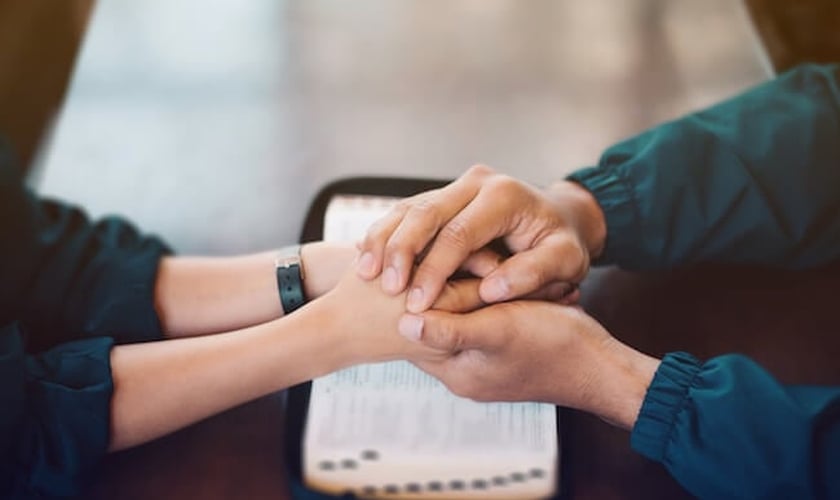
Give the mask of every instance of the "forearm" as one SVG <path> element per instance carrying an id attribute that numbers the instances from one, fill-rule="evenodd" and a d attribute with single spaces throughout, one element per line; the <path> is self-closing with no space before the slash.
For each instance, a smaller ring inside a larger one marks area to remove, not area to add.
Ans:
<path id="1" fill-rule="evenodd" d="M 166 335 L 172 337 L 198 335 L 233 330 L 259 324 L 279 318 L 283 313 L 278 292 L 275 270 L 276 250 L 252 255 L 229 257 L 168 257 L 161 261 L 155 287 L 155 305 Z M 351 247 L 317 243 L 302 246 L 301 256 L 305 273 L 304 292 L 310 300 L 321 296 L 333 287 L 356 253 Z"/>
<path id="2" fill-rule="evenodd" d="M 110 450 L 117 450 L 138 445 L 245 402 L 338 369 L 350 362 L 351 358 L 338 329 L 331 326 L 328 314 L 319 314 L 320 308 L 308 306 L 289 317 L 243 330 L 216 335 L 149 343 L 118 346 L 112 349 L 111 361 L 114 390 L 111 402 Z"/>
<path id="3" fill-rule="evenodd" d="M 628 430 L 633 428 L 637 420 L 650 385 L 662 361 L 638 351 L 620 342 L 612 337 L 610 337 L 596 349 L 593 364 L 596 368 L 589 382 L 582 390 L 584 394 L 582 410 L 589 412 L 618 427 Z"/>
<path id="4" fill-rule="evenodd" d="M 361 281 L 349 270 L 334 289 L 286 317 L 246 329 L 220 334 L 147 343 L 118 346 L 111 351 L 111 370 L 114 388 L 111 401 L 110 450 L 117 450 L 145 442 L 242 403 L 307 380 L 356 364 L 441 354 L 408 341 L 397 334 L 397 321 L 404 308 L 405 294 L 394 297 L 383 294 L 375 284 Z"/>
<path id="5" fill-rule="evenodd" d="M 218 258 L 198 257 L 168 257 L 161 261 L 155 287 L 155 303 L 165 333 L 171 337 L 197 335 L 232 330 L 266 322 L 280 317 L 282 313 L 274 271 L 274 251 L 254 255 Z"/>
<path id="6" fill-rule="evenodd" d="M 346 272 L 343 279 L 331 292 L 286 317 L 255 327 L 214 335 L 115 346 L 113 339 L 102 337 L 64 344 L 34 357 L 25 352 L 25 334 L 18 324 L 0 325 L 0 402 L 5 410 L 0 413 L 0 440 L 4 445 L 1 460 L 13 467 L 11 474 L 27 494 L 73 495 L 73 482 L 91 469 L 106 451 L 122 449 L 146 442 L 241 403 L 354 364 L 416 357 L 423 352 L 436 356 L 442 353 L 426 351 L 396 334 L 398 317 L 403 311 L 405 296 L 390 297 L 382 294 L 374 284 L 360 281 L 353 272 Z M 6 486 L 0 477 L 0 490 Z"/>
<path id="7" fill-rule="evenodd" d="M 581 170 L 571 177 L 595 194 L 607 220 L 606 246 L 602 261 L 632 268 L 661 268 L 699 262 L 746 263 L 797 268 L 822 264 L 840 256 L 840 206 L 836 201 L 840 193 L 840 141 L 840 66 L 802 68 L 712 108 L 663 125 L 607 149 L 596 168 Z"/>

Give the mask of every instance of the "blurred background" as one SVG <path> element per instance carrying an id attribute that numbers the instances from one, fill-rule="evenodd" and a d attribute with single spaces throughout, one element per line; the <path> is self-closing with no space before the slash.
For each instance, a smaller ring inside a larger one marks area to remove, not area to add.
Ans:
<path id="1" fill-rule="evenodd" d="M 577 168 L 596 162 L 601 149 L 657 123 L 726 98 L 802 61 L 834 61 L 840 53 L 840 4 L 832 1 L 734 0 L 354 0 L 250 0 L 244 3 L 219 0 L 64 0 L 0 0 L 0 134 L 11 142 L 36 190 L 80 203 L 94 215 L 117 212 L 166 237 L 179 251 L 224 254 L 271 248 L 296 240 L 309 201 L 324 184 L 346 176 L 373 175 L 453 178 L 478 161 L 538 184 L 554 181 Z"/>

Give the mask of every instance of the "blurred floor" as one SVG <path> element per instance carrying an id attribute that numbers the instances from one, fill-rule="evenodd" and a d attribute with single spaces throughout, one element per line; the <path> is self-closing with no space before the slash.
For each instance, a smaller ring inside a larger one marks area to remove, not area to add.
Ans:
<path id="1" fill-rule="evenodd" d="M 162 234 L 183 252 L 229 253 L 273 247 L 296 239 L 308 201 L 325 182 L 347 175 L 389 175 L 455 177 L 472 163 L 483 162 L 530 181 L 543 184 L 597 160 L 600 151 L 613 142 L 656 123 L 719 100 L 768 77 L 743 5 L 736 0 L 531 0 L 452 0 L 445 2 L 377 0 L 254 0 L 247 2 L 183 0 L 100 0 L 40 180 L 42 191 L 81 202 L 95 214 L 117 211 Z"/>

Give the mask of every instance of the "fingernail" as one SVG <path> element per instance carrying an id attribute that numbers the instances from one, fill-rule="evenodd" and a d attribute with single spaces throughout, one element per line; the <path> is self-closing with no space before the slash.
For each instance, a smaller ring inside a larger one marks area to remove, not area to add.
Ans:
<path id="1" fill-rule="evenodd" d="M 357 268 L 360 273 L 366 277 L 372 277 L 374 273 L 375 261 L 373 256 L 371 252 L 366 252 L 361 255 L 359 260 Z"/>
<path id="2" fill-rule="evenodd" d="M 387 267 L 383 273 L 382 280 L 382 285 L 384 290 L 388 293 L 397 293 L 399 290 L 399 282 L 398 274 L 395 268 L 391 267 Z"/>
<path id="3" fill-rule="evenodd" d="M 411 312 L 417 313 L 422 311 L 423 307 L 424 292 L 421 287 L 414 287 L 409 293 L 407 299 L 406 308 Z"/>
<path id="4" fill-rule="evenodd" d="M 510 290 L 510 286 L 506 279 L 499 277 L 494 277 L 487 280 L 483 287 L 482 299 L 488 302 L 496 302 L 507 298 Z"/>
<path id="5" fill-rule="evenodd" d="M 410 314 L 403 314 L 398 323 L 398 332 L 405 338 L 412 341 L 418 341 L 421 339 L 424 322 L 423 318 L 424 317 Z"/>

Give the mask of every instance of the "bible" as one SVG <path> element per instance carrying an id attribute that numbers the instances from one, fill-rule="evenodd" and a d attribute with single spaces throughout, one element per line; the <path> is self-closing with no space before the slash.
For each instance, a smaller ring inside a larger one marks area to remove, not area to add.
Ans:
<path id="1" fill-rule="evenodd" d="M 307 489 L 331 495 L 350 495 L 356 498 L 481 499 L 531 499 L 555 497 L 559 489 L 560 451 L 556 409 L 553 405 L 538 403 L 480 403 L 453 395 L 442 383 L 405 361 L 356 366 L 312 381 L 300 441 L 300 476 Z M 329 200 L 323 222 L 323 239 L 329 241 L 355 241 L 362 237 L 368 226 L 386 212 L 398 199 L 389 197 L 339 194 Z"/>

